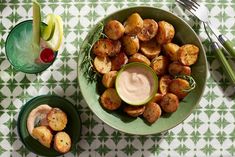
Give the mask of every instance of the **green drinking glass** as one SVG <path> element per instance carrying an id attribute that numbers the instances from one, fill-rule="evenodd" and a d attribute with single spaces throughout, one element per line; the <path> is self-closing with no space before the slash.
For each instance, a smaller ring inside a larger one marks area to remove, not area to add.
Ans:
<path id="1" fill-rule="evenodd" d="M 39 45 L 41 46 L 37 48 L 33 47 L 33 24 L 32 20 L 26 20 L 16 25 L 10 32 L 7 38 L 5 45 L 6 56 L 11 64 L 16 70 L 21 71 L 25 73 L 34 74 L 39 73 L 45 70 L 51 65 L 52 65 L 57 55 L 57 51 L 49 54 L 43 50 L 47 48 L 45 43 L 42 39 Z M 46 26 L 46 24 L 42 22 L 41 26 L 42 28 Z M 47 62 L 43 61 L 45 60 L 49 62 Z M 44 60 L 41 59 L 44 58 Z"/>

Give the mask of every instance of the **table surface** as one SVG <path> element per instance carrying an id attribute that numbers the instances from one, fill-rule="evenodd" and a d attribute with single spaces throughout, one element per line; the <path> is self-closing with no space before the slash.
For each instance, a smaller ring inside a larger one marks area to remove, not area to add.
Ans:
<path id="1" fill-rule="evenodd" d="M 30 0 L 0 0 L 0 156 L 7 157 L 12 156 L 16 157 L 25 156 L 36 156 L 25 148 L 19 138 L 16 125 L 19 111 L 22 106 L 30 99 L 36 96 L 44 94 L 55 94 L 66 98 L 76 105 L 82 121 L 82 135 L 76 149 L 64 156 L 97 157 L 102 156 L 111 157 L 115 156 L 122 157 L 131 156 L 135 157 L 170 156 L 230 156 L 235 156 L 235 91 L 226 78 L 220 65 L 214 54 L 210 52 L 208 40 L 201 24 L 198 20 L 192 19 L 191 13 L 186 12 L 176 5 L 174 0 L 111 0 L 113 1 L 106 0 L 102 1 L 96 0 L 85 1 L 65 0 L 54 1 L 45 0 L 41 1 L 43 16 L 52 12 L 61 16 L 64 22 L 64 43 L 58 57 L 52 66 L 41 74 L 33 75 L 15 71 L 6 58 L 4 45 L 9 32 L 18 22 L 32 18 L 32 9 Z M 158 135 L 140 136 L 129 135 L 115 130 L 102 122 L 92 113 L 83 99 L 78 87 L 77 77 L 79 77 L 77 70 L 77 61 L 79 49 L 81 44 L 89 30 L 99 19 L 117 10 L 131 6 L 138 6 L 143 5 L 152 6 L 168 10 L 181 17 L 189 23 L 197 33 L 201 39 L 207 52 L 207 59 L 209 66 L 207 84 L 202 98 L 198 106 L 187 119 L 176 127 L 168 131 Z M 214 24 L 218 29 L 235 43 L 235 0 L 219 0 L 215 2 L 210 0 L 202 1 L 210 10 L 210 18 Z M 235 60 L 228 57 L 234 68 L 235 66 Z"/>

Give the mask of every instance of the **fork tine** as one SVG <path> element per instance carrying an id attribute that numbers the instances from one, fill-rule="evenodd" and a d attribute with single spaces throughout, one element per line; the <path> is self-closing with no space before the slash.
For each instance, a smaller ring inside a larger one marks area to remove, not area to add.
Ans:
<path id="1" fill-rule="evenodd" d="M 193 2 L 189 0 L 176 0 L 177 2 L 184 6 L 187 10 L 192 11 L 196 11 L 198 7 L 196 6 L 194 0 Z"/>

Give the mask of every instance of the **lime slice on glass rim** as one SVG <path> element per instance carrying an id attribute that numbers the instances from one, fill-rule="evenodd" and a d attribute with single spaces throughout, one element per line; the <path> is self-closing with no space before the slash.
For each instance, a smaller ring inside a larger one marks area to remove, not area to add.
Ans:
<path id="1" fill-rule="evenodd" d="M 54 32 L 50 40 L 48 41 L 46 41 L 46 42 L 50 48 L 54 51 L 57 51 L 60 47 L 62 43 L 63 37 L 63 23 L 61 17 L 57 15 L 53 15 L 55 16 L 55 25 Z"/>
<path id="2" fill-rule="evenodd" d="M 56 18 L 54 14 L 48 14 L 47 17 L 47 22 L 46 20 L 47 26 L 42 30 L 41 35 L 42 39 L 46 41 L 50 40 L 53 36 L 55 28 L 55 22 Z"/>

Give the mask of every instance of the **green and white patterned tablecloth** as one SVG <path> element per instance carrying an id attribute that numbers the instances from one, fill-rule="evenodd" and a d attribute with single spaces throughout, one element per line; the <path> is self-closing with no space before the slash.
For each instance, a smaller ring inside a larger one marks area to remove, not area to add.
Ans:
<path id="1" fill-rule="evenodd" d="M 214 54 L 210 52 L 208 48 L 209 43 L 204 30 L 199 26 L 202 26 L 198 20 L 193 20 L 190 14 L 186 13 L 172 0 L 103 0 L 92 0 L 88 1 L 82 0 L 77 1 L 73 0 L 41 0 L 43 14 L 45 15 L 52 12 L 61 16 L 64 22 L 64 44 L 58 58 L 51 67 L 42 73 L 37 75 L 30 75 L 15 71 L 6 58 L 4 45 L 9 31 L 19 22 L 31 18 L 32 13 L 31 0 L 0 0 L 0 156 L 5 157 L 31 157 L 36 155 L 28 151 L 21 142 L 18 136 L 16 126 L 19 110 L 28 100 L 36 96 L 44 94 L 55 94 L 66 98 L 76 105 L 81 117 L 82 123 L 82 135 L 76 150 L 64 156 L 95 157 L 124 157 L 128 156 L 137 157 L 149 157 L 158 156 L 162 157 L 171 156 L 202 157 L 206 156 L 215 157 L 226 157 L 235 156 L 235 91 L 229 84 Z M 119 9 L 137 5 L 144 5 L 156 7 L 171 11 L 185 19 L 196 31 L 201 39 L 207 52 L 209 66 L 208 73 L 209 75 L 205 91 L 199 105 L 185 121 L 176 127 L 164 133 L 158 135 L 144 136 L 135 136 L 126 134 L 113 129 L 102 122 L 92 113 L 83 99 L 78 87 L 77 77 L 81 75 L 77 73 L 77 61 L 79 50 L 81 44 L 89 30 L 99 19 Z M 208 0 L 203 2 L 210 10 L 210 18 L 218 29 L 235 43 L 235 0 Z M 235 68 L 235 59 L 233 63 Z"/>

